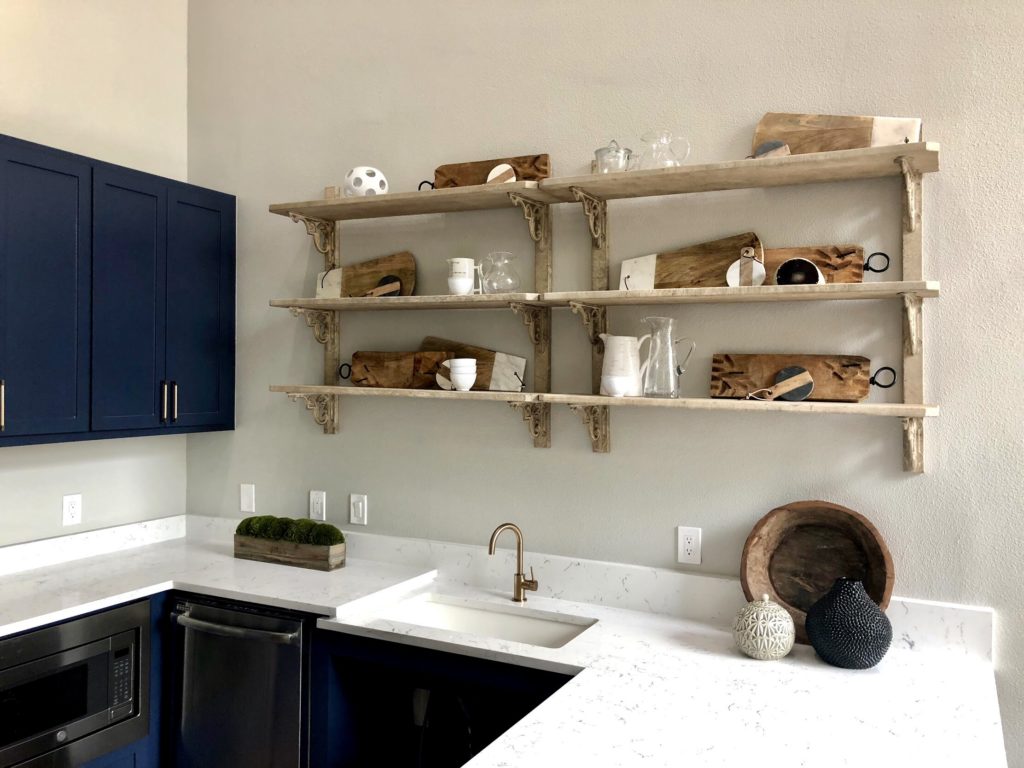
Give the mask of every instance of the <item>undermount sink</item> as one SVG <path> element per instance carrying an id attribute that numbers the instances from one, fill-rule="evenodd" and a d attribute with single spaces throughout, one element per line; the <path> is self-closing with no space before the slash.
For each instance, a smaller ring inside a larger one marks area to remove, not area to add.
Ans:
<path id="1" fill-rule="evenodd" d="M 596 623 L 595 619 L 537 610 L 523 606 L 464 601 L 432 593 L 426 593 L 407 599 L 392 606 L 381 614 L 381 618 L 392 621 L 455 632 L 552 648 L 560 648 Z"/>

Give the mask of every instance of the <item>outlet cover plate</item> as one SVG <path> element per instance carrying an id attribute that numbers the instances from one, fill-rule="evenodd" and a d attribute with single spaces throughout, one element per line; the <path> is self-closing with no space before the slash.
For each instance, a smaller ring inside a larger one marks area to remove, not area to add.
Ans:
<path id="1" fill-rule="evenodd" d="M 350 494 L 350 524 L 357 525 L 367 525 L 368 521 L 368 497 L 364 494 Z"/>
<path id="2" fill-rule="evenodd" d="M 82 520 L 82 494 L 63 495 L 63 507 L 62 522 L 63 526 L 71 526 L 81 524 Z"/>
<path id="3" fill-rule="evenodd" d="M 679 526 L 677 529 L 677 561 L 682 564 L 700 565 L 702 561 L 701 552 L 701 529 L 696 527 L 689 527 Z"/>
<path id="4" fill-rule="evenodd" d="M 326 521 L 326 491 L 311 490 L 309 493 L 309 518 L 321 522 Z"/>
<path id="5" fill-rule="evenodd" d="M 244 483 L 240 485 L 240 510 L 242 513 L 255 514 L 255 484 Z"/>

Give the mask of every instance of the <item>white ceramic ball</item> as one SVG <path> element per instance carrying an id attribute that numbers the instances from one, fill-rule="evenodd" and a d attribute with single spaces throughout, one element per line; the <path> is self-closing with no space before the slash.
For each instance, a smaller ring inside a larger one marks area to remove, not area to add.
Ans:
<path id="1" fill-rule="evenodd" d="M 386 178 L 380 170 L 369 166 L 359 166 L 352 169 L 346 174 L 343 184 L 343 193 L 345 197 L 372 196 L 388 193 L 388 183 Z"/>
<path id="2" fill-rule="evenodd" d="M 746 655 L 759 660 L 775 660 L 783 658 L 791 651 L 795 642 L 795 626 L 792 618 L 786 609 L 770 600 L 766 593 L 760 601 L 752 601 L 739 611 L 735 619 L 733 632 L 735 641 L 739 649 Z"/>

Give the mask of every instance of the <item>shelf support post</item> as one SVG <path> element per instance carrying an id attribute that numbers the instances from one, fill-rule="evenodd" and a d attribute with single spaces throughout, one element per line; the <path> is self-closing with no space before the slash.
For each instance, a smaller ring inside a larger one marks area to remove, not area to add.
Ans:
<path id="1" fill-rule="evenodd" d="M 522 418 L 527 425 L 528 430 L 533 441 L 534 447 L 541 448 L 550 448 L 551 444 L 550 431 L 550 411 L 551 407 L 549 403 L 533 402 L 509 402 L 510 407 L 521 412 Z"/>
<path id="2" fill-rule="evenodd" d="M 592 394 L 600 394 L 600 381 L 603 364 L 604 344 L 600 336 L 608 330 L 606 308 L 573 301 L 569 301 L 570 307 L 573 313 L 580 316 L 591 344 L 592 358 Z"/>
<path id="3" fill-rule="evenodd" d="M 916 170 L 908 158 L 902 155 L 898 160 L 902 171 L 903 187 L 902 245 L 902 279 L 909 281 L 919 281 L 923 279 L 923 259 L 922 236 L 923 222 L 922 173 Z"/>
<path id="4" fill-rule="evenodd" d="M 552 288 L 553 265 L 552 260 L 552 218 L 549 205 L 532 200 L 517 193 L 509 193 L 509 198 L 514 205 L 521 207 L 528 226 L 530 236 L 534 243 L 535 254 L 534 267 L 535 274 L 534 291 L 540 293 L 550 292 Z"/>
<path id="5" fill-rule="evenodd" d="M 610 435 L 609 406 L 581 405 L 570 404 L 569 409 L 580 415 L 587 429 L 593 453 L 610 453 Z"/>
<path id="6" fill-rule="evenodd" d="M 919 474 L 924 473 L 924 419 L 920 417 L 903 417 L 902 421 L 903 433 L 903 471 Z"/>
<path id="7" fill-rule="evenodd" d="M 574 198 L 582 204 L 584 213 L 588 220 L 592 243 L 591 257 L 592 265 L 592 290 L 609 290 L 609 263 L 607 225 L 607 202 L 588 193 L 578 187 L 571 187 Z"/>
<path id="8" fill-rule="evenodd" d="M 315 422 L 324 427 L 325 433 L 330 434 L 327 430 L 329 425 L 337 419 L 337 399 L 334 395 L 320 394 L 288 393 L 288 398 L 297 403 L 300 398 L 304 400 L 306 409 L 311 412 Z"/>
<path id="9" fill-rule="evenodd" d="M 551 308 L 538 306 L 519 302 L 512 302 L 509 306 L 515 314 L 520 315 L 528 330 L 530 340 L 534 348 L 534 362 L 532 374 L 533 382 L 532 391 L 538 393 L 550 393 L 551 379 Z"/>

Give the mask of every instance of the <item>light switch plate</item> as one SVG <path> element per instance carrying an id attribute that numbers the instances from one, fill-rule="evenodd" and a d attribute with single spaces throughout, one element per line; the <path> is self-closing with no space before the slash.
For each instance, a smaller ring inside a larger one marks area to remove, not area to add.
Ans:
<path id="1" fill-rule="evenodd" d="M 255 484 L 244 483 L 240 485 L 240 511 L 243 513 L 255 514 Z"/>
<path id="2" fill-rule="evenodd" d="M 696 527 L 689 527 L 679 526 L 677 529 L 677 559 L 679 563 L 685 564 L 700 565 L 702 561 L 701 554 L 701 529 Z"/>
<path id="3" fill-rule="evenodd" d="M 63 526 L 69 526 L 81 524 L 82 520 L 82 494 L 63 495 L 63 511 L 62 522 Z"/>
<path id="4" fill-rule="evenodd" d="M 309 519 L 319 521 L 326 521 L 326 491 L 311 490 L 309 493 Z"/>
<path id="5" fill-rule="evenodd" d="M 350 494 L 350 524 L 357 525 L 367 525 L 368 521 L 368 499 L 367 495 L 361 494 Z"/>

